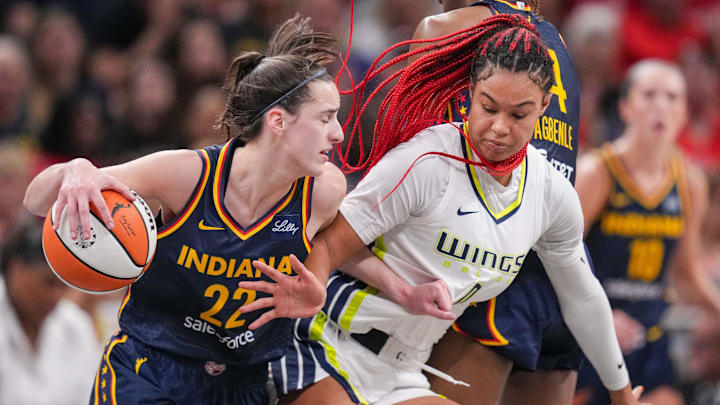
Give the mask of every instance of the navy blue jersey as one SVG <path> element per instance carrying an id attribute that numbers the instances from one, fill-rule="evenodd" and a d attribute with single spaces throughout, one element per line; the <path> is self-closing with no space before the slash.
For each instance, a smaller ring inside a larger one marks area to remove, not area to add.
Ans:
<path id="1" fill-rule="evenodd" d="M 564 42 L 558 31 L 552 24 L 541 19 L 524 3 L 498 0 L 486 0 L 474 3 L 470 6 L 486 6 L 495 14 L 517 14 L 526 18 L 538 29 L 542 41 L 554 62 L 555 83 L 550 91 L 552 95 L 550 104 L 543 115 L 537 121 L 531 142 L 548 160 L 552 165 L 574 184 L 578 142 L 580 94 L 580 87 L 573 64 Z M 467 90 L 448 106 L 451 121 L 461 121 L 469 114 L 470 100 Z"/>
<path id="2" fill-rule="evenodd" d="M 669 261 L 676 245 L 684 230 L 684 208 L 688 203 L 683 167 L 679 155 L 668 162 L 669 179 L 652 195 L 646 195 L 632 180 L 610 144 L 605 144 L 601 153 L 614 181 L 613 189 L 606 207 L 589 231 L 586 242 L 595 262 L 596 271 L 613 308 L 621 309 L 637 319 L 652 333 L 667 305 L 664 299 Z"/>
<path id="3" fill-rule="evenodd" d="M 233 140 L 223 145 L 211 146 L 197 151 L 203 162 L 203 173 L 192 196 L 183 211 L 174 221 L 159 228 L 156 255 L 149 269 L 130 289 L 121 307 L 120 324 L 123 331 L 145 344 L 172 353 L 188 357 L 246 366 L 281 357 L 291 340 L 291 320 L 277 319 L 252 332 L 247 327 L 265 311 L 258 311 L 246 314 L 239 311 L 240 306 L 263 297 L 264 293 L 238 288 L 238 281 L 268 279 L 250 264 L 255 259 L 261 260 L 287 274 L 292 273 L 288 255 L 295 254 L 302 262 L 308 254 L 311 246 L 306 235 L 306 227 L 309 216 L 313 179 L 308 177 L 296 180 L 285 195 L 262 217 L 247 228 L 243 228 L 232 218 L 224 204 L 225 193 L 233 155 L 238 142 Z"/>

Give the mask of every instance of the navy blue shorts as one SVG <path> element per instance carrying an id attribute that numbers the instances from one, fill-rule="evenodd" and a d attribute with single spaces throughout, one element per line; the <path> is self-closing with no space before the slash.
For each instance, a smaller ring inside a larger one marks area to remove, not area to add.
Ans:
<path id="1" fill-rule="evenodd" d="M 121 332 L 111 338 L 106 345 L 95 380 L 89 403 L 93 405 L 110 404 L 221 404 L 265 405 L 268 401 L 266 383 L 268 379 L 268 367 L 266 363 L 250 367 L 242 368 L 201 360 L 180 357 L 150 347 Z"/>
<path id="2" fill-rule="evenodd" d="M 674 367 L 669 357 L 667 336 L 663 333 L 660 338 L 652 342 L 647 342 L 644 347 L 624 356 L 629 375 L 633 386 L 641 385 L 645 388 L 644 392 L 648 393 L 661 386 L 673 384 L 675 377 Z M 589 361 L 585 360 L 579 373 L 577 386 L 578 390 L 590 390 L 591 398 L 585 405 L 598 405 L 610 403 L 609 395 Z"/>
<path id="3" fill-rule="evenodd" d="M 489 301 L 472 304 L 454 324 L 453 329 L 478 341 L 514 363 L 516 368 L 522 370 L 552 370 L 567 369 L 578 370 L 582 361 L 582 352 L 563 320 L 555 293 L 542 265 L 535 253 L 530 251 L 517 277 L 503 293 Z"/>

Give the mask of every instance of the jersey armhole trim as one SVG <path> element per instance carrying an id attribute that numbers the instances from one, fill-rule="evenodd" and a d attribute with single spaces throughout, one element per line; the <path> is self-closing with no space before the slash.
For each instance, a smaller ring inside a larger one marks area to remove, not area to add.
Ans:
<path id="1" fill-rule="evenodd" d="M 157 238 L 158 240 L 168 236 L 181 227 L 187 220 L 194 211 L 206 187 L 210 172 L 210 159 L 206 150 L 195 151 L 201 156 L 203 164 L 203 173 L 196 186 L 195 192 L 190 199 L 183 212 L 179 215 L 169 224 L 165 226 L 157 234 Z"/>
<path id="2" fill-rule="evenodd" d="M 305 177 L 303 184 L 302 197 L 302 212 L 303 234 L 303 242 L 309 254 L 312 248 L 312 244 L 310 240 L 307 235 L 307 228 L 308 224 L 311 214 L 311 208 L 312 194 L 314 182 L 314 178 L 310 177 Z"/>

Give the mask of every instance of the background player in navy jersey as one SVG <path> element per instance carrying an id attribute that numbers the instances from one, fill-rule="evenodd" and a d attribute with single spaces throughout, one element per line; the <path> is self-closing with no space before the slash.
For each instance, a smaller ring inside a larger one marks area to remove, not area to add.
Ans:
<path id="1" fill-rule="evenodd" d="M 432 386 L 439 392 L 462 403 L 498 403 L 501 399 L 504 404 L 525 403 L 567 404 L 572 401 L 576 379 L 582 356 L 576 342 L 563 321 L 554 291 L 536 255 L 531 252 L 516 280 L 499 297 L 469 307 L 449 331 L 437 345 L 429 363 L 472 385 L 468 388 L 451 384 L 435 376 L 429 376 Z M 552 98 L 549 106 L 537 123 L 531 144 L 540 150 L 551 164 L 573 183 L 578 143 L 579 105 L 580 89 L 573 65 L 562 39 L 553 25 L 541 20 L 528 5 L 537 2 L 445 0 L 443 4 L 445 13 L 425 18 L 416 29 L 414 39 L 436 38 L 471 26 L 492 15 L 500 13 L 518 14 L 530 19 L 537 27 L 544 44 L 548 47 L 554 60 L 555 83 L 551 90 Z M 451 113 L 451 121 L 463 121 L 469 113 L 469 98 L 464 95 L 448 106 Z"/>
<path id="2" fill-rule="evenodd" d="M 720 314 L 720 296 L 699 263 L 700 231 L 708 204 L 706 177 L 699 169 L 689 164 L 675 147 L 675 140 L 688 121 L 686 85 L 681 72 L 675 65 L 657 60 L 649 60 L 638 63 L 629 69 L 621 89 L 619 112 L 627 127 L 619 139 L 584 157 L 579 163 L 577 189 L 584 211 L 587 246 L 595 260 L 597 276 L 601 281 L 613 308 L 614 321 L 619 341 L 633 382 L 645 386 L 646 399 L 656 405 L 683 403 L 680 394 L 672 388 L 673 368 L 668 355 L 668 337 L 662 331 L 661 318 L 667 307 L 666 292 L 672 281 L 680 293 L 690 291 L 689 297 Z M 591 369 L 583 367 L 579 381 L 579 397 L 589 399 L 588 404 L 607 404 L 607 397 L 598 387 L 597 378 Z"/>
<path id="3" fill-rule="evenodd" d="M 291 263 L 304 259 L 310 249 L 309 239 L 333 219 L 346 188 L 343 174 L 328 161 L 327 154 L 344 136 L 336 115 L 341 101 L 336 86 L 323 67 L 335 58 L 334 39 L 328 34 L 312 32 L 307 20 L 296 16 L 275 30 L 266 53 L 248 52 L 234 58 L 226 77 L 227 98 L 221 124 L 228 133 L 229 142 L 199 150 L 162 151 L 121 165 L 99 169 L 83 158 L 47 168 L 33 180 L 26 193 L 25 206 L 36 215 L 45 215 L 55 200 L 68 211 L 71 230 L 81 225 L 84 235 L 89 235 L 89 203 L 98 207 L 107 226 L 112 228 L 112 219 L 99 191 L 113 188 L 132 200 L 131 188 L 161 211 L 164 225 L 159 228 L 157 253 L 145 276 L 131 286 L 120 310 L 121 331 L 109 341 L 95 380 L 90 403 L 266 404 L 267 361 L 279 357 L 291 339 L 289 320 L 280 319 L 252 332 L 247 328 L 261 313 L 243 314 L 238 307 L 261 297 L 262 293 L 237 288 L 238 280 L 257 280 L 261 275 L 250 265 L 253 260 L 262 260 L 291 273 Z M 305 284 L 309 275 L 300 271 L 297 277 Z"/>

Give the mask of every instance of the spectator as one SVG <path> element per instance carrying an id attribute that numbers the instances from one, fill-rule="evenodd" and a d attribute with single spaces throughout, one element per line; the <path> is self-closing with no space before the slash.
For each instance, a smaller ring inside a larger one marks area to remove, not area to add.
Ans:
<path id="1" fill-rule="evenodd" d="M 220 142 L 223 138 L 220 129 L 215 127 L 223 110 L 225 99 L 223 92 L 219 86 L 207 85 L 199 90 L 195 95 L 186 110 L 183 126 L 183 142 L 190 148 L 200 148 Z"/>
<path id="2" fill-rule="evenodd" d="M 31 119 L 42 129 L 52 114 L 57 100 L 72 93 L 78 85 L 81 79 L 86 43 L 85 35 L 74 16 L 66 11 L 59 8 L 51 8 L 46 11 L 40 22 L 32 43 L 32 52 L 35 74 L 35 81 L 31 98 Z"/>
<path id="3" fill-rule="evenodd" d="M 179 35 L 178 63 L 179 75 L 178 85 L 183 96 L 179 99 L 189 100 L 199 88 L 207 84 L 221 85 L 224 77 L 228 56 L 220 29 L 214 21 L 207 19 L 196 19 L 185 24 L 182 28 Z"/>
<path id="4" fill-rule="evenodd" d="M 607 103 L 609 96 L 613 94 L 618 80 L 619 40 L 617 7 L 603 3 L 588 3 L 577 6 L 568 17 L 563 28 L 563 35 L 573 59 L 582 90 L 581 94 L 580 123 L 579 134 L 581 147 L 589 146 L 594 147 L 605 141 L 609 131 L 607 127 L 610 122 L 607 116 L 614 116 L 614 103 Z"/>
<path id="5" fill-rule="evenodd" d="M 679 144 L 694 162 L 707 171 L 720 171 L 720 78 L 718 74 L 720 67 L 709 55 L 703 53 L 699 48 L 683 56 L 681 66 L 686 76 L 694 79 L 688 82 L 689 123 L 687 128 L 680 135 Z"/>
<path id="6" fill-rule="evenodd" d="M 27 222 L 8 238 L 3 246 L 0 261 L 0 332 L 0 403 L 16 405 L 73 405 L 87 402 L 91 387 L 90 382 L 97 366 L 96 357 L 100 349 L 95 339 L 91 321 L 85 313 L 72 303 L 61 299 L 66 287 L 50 272 L 41 250 L 41 227 L 36 222 Z"/>
<path id="7" fill-rule="evenodd" d="M 707 41 L 707 34 L 701 29 L 700 25 L 690 20 L 690 8 L 687 0 L 643 0 L 630 3 L 621 19 L 622 56 L 621 67 L 623 71 L 639 60 L 650 58 L 658 58 L 670 61 L 678 61 L 683 50 L 687 48 L 689 44 Z"/>
<path id="8" fill-rule="evenodd" d="M 12 138 L 26 136 L 31 133 L 27 107 L 28 93 L 31 77 L 29 60 L 23 45 L 10 35 L 1 35 L 0 40 L 0 139 Z"/>
<path id="9" fill-rule="evenodd" d="M 692 332 L 690 353 L 688 362 L 690 374 L 701 380 L 690 393 L 689 405 L 720 405 L 720 360 L 720 322 L 717 317 L 705 314 L 695 326 Z"/>
<path id="10" fill-rule="evenodd" d="M 165 148 L 173 148 L 177 146 L 178 140 L 173 138 L 177 131 L 171 127 L 177 91 L 174 79 L 175 73 L 169 65 L 157 58 L 138 60 L 131 69 L 128 80 L 127 97 L 123 115 L 114 124 L 111 135 L 116 146 L 116 153 L 138 155 Z"/>

